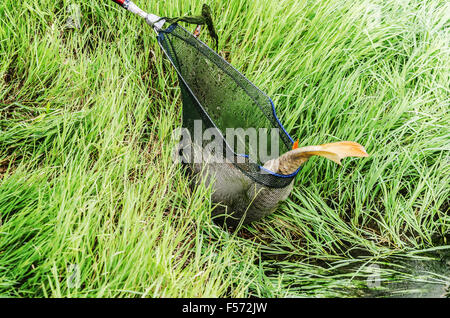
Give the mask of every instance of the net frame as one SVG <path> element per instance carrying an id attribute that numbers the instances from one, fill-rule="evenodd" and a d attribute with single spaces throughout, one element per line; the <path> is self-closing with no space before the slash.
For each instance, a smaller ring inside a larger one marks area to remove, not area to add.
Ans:
<path id="1" fill-rule="evenodd" d="M 242 88 L 255 103 L 268 120 L 271 126 L 265 128 L 278 128 L 280 137 L 286 149 L 291 150 L 294 141 L 285 129 L 277 116 L 274 104 L 272 100 L 241 73 L 230 64 L 207 45 L 177 23 L 175 23 L 164 29 L 158 29 L 157 36 L 158 43 L 177 73 L 180 85 L 183 105 L 183 127 L 188 129 L 192 133 L 192 128 L 189 123 L 193 117 L 201 119 L 206 129 L 213 128 L 217 130 L 222 140 L 224 152 L 223 156 L 227 158 L 232 158 L 232 163 L 236 167 L 243 173 L 254 181 L 262 185 L 273 188 L 283 188 L 289 185 L 301 169 L 301 166 L 293 173 L 288 175 L 284 175 L 272 172 L 256 162 L 249 160 L 242 162 L 242 158 L 250 159 L 248 154 L 239 154 L 234 151 L 227 142 L 223 133 L 208 112 L 192 88 L 192 84 L 187 78 L 187 71 L 182 69 L 182 63 L 177 55 L 177 49 L 174 41 L 182 41 L 183 45 L 189 45 L 215 66 L 224 72 Z M 241 160 L 235 160 L 240 157 Z"/>

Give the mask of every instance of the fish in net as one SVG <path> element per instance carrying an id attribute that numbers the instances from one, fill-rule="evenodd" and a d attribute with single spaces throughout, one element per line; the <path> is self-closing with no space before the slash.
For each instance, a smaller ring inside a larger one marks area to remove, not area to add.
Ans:
<path id="1" fill-rule="evenodd" d="M 232 227 L 258 220 L 275 211 L 279 204 L 287 198 L 293 187 L 293 182 L 301 167 L 313 155 L 322 156 L 339 163 L 341 159 L 349 156 L 362 157 L 368 156 L 363 147 L 356 142 L 346 141 L 298 148 L 277 117 L 273 101 L 224 59 L 194 35 L 178 24 L 179 21 L 190 23 L 207 25 L 210 35 L 217 41 L 217 35 L 214 29 L 209 8 L 204 5 L 201 17 L 161 18 L 138 9 L 131 1 L 123 1 L 123 7 L 143 17 L 156 31 L 159 44 L 177 72 L 180 84 L 183 107 L 182 137 L 176 152 L 179 160 L 191 168 L 199 180 L 212 187 L 212 202 L 218 204 L 213 211 L 215 221 Z M 167 28 L 162 29 L 165 22 L 172 22 Z M 121 0 L 113 0 L 120 4 Z"/>

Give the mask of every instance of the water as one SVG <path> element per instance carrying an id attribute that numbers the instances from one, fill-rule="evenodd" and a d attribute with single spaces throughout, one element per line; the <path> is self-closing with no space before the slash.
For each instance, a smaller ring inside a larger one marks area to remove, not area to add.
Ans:
<path id="1" fill-rule="evenodd" d="M 450 246 L 442 246 L 427 252 L 412 252 L 408 255 L 392 255 L 382 259 L 367 255 L 356 256 L 351 259 L 344 259 L 330 263 L 313 261 L 314 262 L 269 259 L 264 262 L 265 274 L 270 283 L 267 289 L 272 291 L 278 289 L 278 293 L 272 293 L 277 297 L 377 297 L 388 298 L 392 297 L 401 298 L 409 297 L 420 298 L 440 298 L 445 297 L 450 298 Z"/>
<path id="2" fill-rule="evenodd" d="M 373 272 L 367 276 L 366 281 L 367 287 L 356 293 L 363 297 L 393 297 L 406 298 L 410 297 L 421 298 L 450 298 L 450 249 L 444 249 L 416 257 L 397 257 L 382 263 L 377 263 L 368 268 Z"/>

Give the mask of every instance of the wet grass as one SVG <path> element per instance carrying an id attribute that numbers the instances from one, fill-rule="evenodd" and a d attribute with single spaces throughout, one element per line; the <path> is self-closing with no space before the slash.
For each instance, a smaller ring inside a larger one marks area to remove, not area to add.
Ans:
<path id="1" fill-rule="evenodd" d="M 362 143 L 371 155 L 368 159 L 346 159 L 341 168 L 323 159 L 312 159 L 298 175 L 292 195 L 272 216 L 232 233 L 211 223 L 210 190 L 201 185 L 193 186 L 181 168 L 171 162 L 172 130 L 180 125 L 182 107 L 176 75 L 158 47 L 153 32 L 144 22 L 112 4 L 102 2 L 80 3 L 81 23 L 79 30 L 66 28 L 70 1 L 5 0 L 0 7 L 0 296 L 92 297 L 343 296 L 363 296 L 377 264 L 381 270 L 381 287 L 387 287 L 389 279 L 411 279 L 411 274 L 391 260 L 398 255 L 421 258 L 421 250 L 436 251 L 449 242 L 449 47 L 449 5 L 444 1 L 400 1 L 387 3 L 368 1 L 210 1 L 220 38 L 219 52 L 273 99 L 280 119 L 293 137 L 300 139 L 300 146 L 348 139 Z M 175 16 L 201 12 L 201 1 L 135 2 L 158 15 Z M 437 275 L 445 283 L 449 272 Z M 201 38 L 210 43 L 205 33 Z"/>

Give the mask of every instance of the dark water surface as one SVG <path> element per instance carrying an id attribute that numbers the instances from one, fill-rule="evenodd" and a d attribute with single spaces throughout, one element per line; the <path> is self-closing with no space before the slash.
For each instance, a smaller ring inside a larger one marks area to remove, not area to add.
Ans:
<path id="1" fill-rule="evenodd" d="M 367 288 L 358 296 L 365 297 L 394 297 L 405 298 L 409 297 L 428 298 L 450 298 L 450 247 L 430 253 L 426 253 L 411 257 L 397 257 L 382 264 L 378 264 L 372 265 L 373 274 L 368 275 L 366 282 Z"/>
<path id="2" fill-rule="evenodd" d="M 271 281 L 270 290 L 274 287 L 282 286 L 281 293 L 283 297 L 351 297 L 366 298 L 370 297 L 385 298 L 450 298 L 450 246 L 442 246 L 423 251 L 412 251 L 408 254 L 386 256 L 377 258 L 369 255 L 362 255 L 349 259 L 344 259 L 328 263 L 314 261 L 310 262 L 304 261 L 293 262 L 292 260 L 285 262 L 278 260 L 266 261 L 264 266 L 266 275 Z"/>

